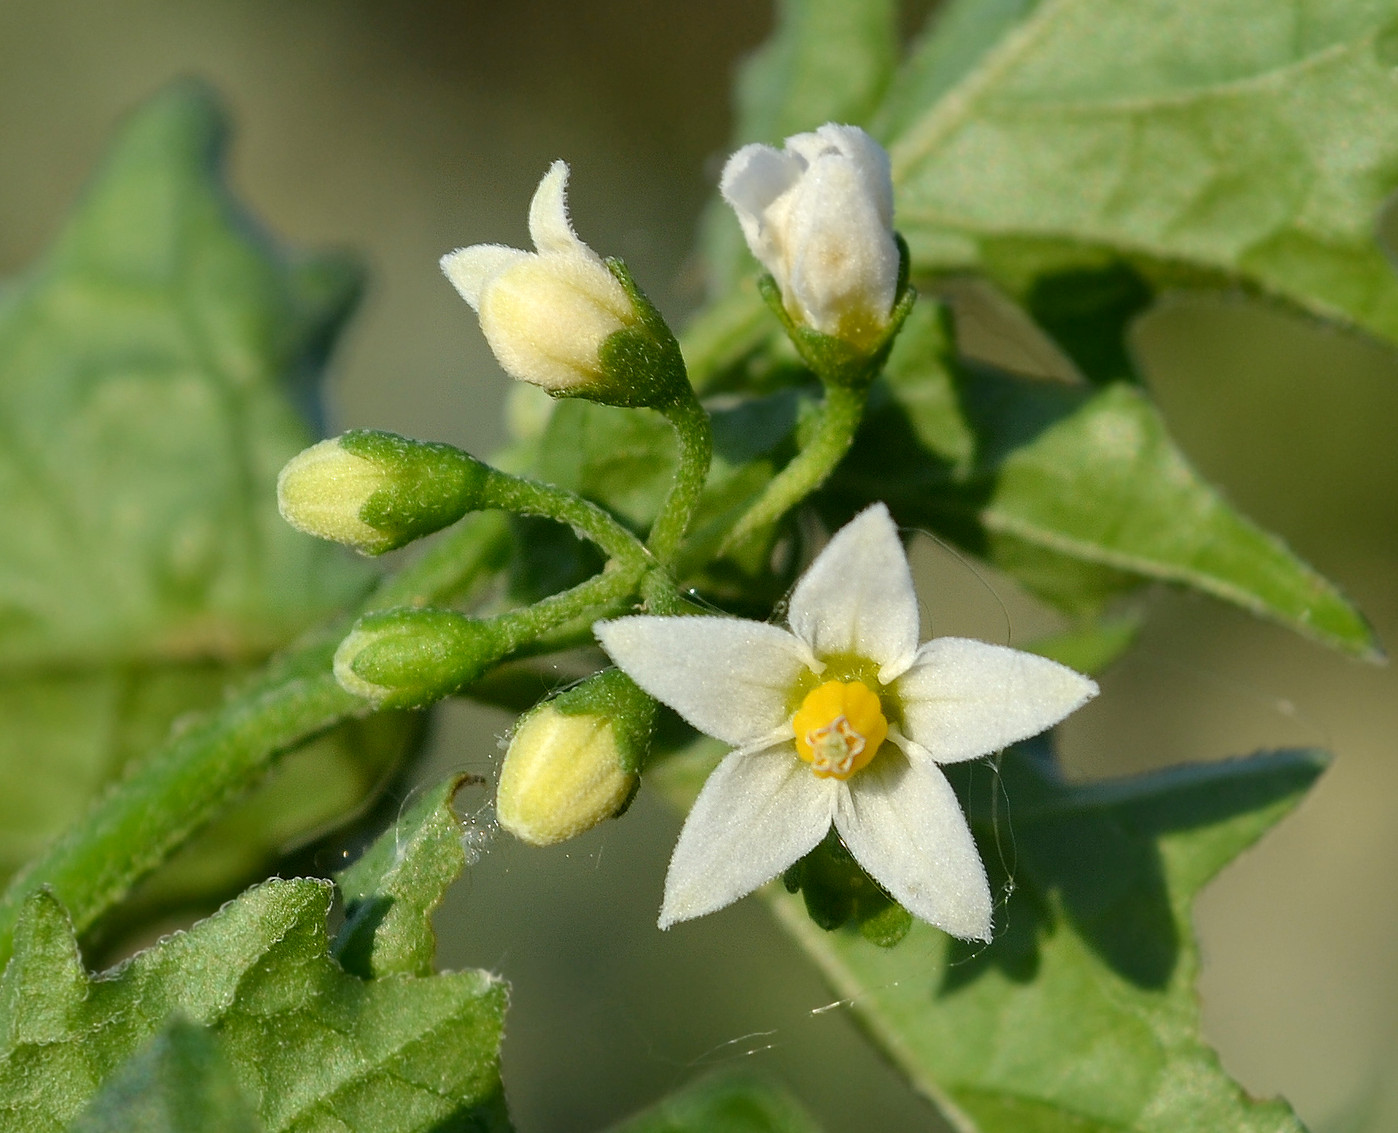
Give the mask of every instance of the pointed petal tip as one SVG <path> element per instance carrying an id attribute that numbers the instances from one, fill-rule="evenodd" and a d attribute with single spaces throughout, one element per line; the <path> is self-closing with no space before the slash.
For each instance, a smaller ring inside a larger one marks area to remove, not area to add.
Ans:
<path id="1" fill-rule="evenodd" d="M 580 252 L 592 258 L 593 253 L 577 236 L 572 227 L 567 208 L 567 188 L 570 172 L 568 163 L 560 159 L 554 161 L 539 183 L 531 201 L 528 224 L 531 238 L 539 253 Z"/>

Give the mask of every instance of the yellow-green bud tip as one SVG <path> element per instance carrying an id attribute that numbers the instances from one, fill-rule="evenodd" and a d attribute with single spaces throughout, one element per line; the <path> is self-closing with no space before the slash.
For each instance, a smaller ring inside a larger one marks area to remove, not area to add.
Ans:
<path id="1" fill-rule="evenodd" d="M 546 704 L 527 715 L 516 730 L 502 766 L 496 805 L 499 824 L 524 842 L 541 846 L 562 842 L 583 833 L 622 810 L 635 784 L 636 777 L 622 768 L 622 755 L 614 723 L 608 716 L 591 713 L 568 714 Z"/>
<path id="2" fill-rule="evenodd" d="M 283 517 L 295 528 L 309 534 L 353 547 L 365 553 L 374 553 L 384 548 L 385 535 L 359 519 L 359 513 L 368 499 L 387 484 L 385 472 L 378 464 L 347 451 L 337 438 L 320 442 L 297 455 L 282 469 L 278 479 L 278 506 Z"/>

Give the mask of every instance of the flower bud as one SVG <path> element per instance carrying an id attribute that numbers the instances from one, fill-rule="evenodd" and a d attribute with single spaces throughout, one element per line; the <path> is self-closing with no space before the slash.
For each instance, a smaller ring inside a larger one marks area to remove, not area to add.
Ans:
<path id="1" fill-rule="evenodd" d="M 886 339 L 900 289 L 900 251 L 892 227 L 893 197 L 889 155 L 866 133 L 858 127 L 827 124 L 815 131 L 786 138 L 784 151 L 762 145 L 746 145 L 729 158 L 721 179 L 720 192 L 736 213 L 748 246 L 778 284 L 786 311 L 794 322 L 872 353 Z"/>
<path id="2" fill-rule="evenodd" d="M 359 429 L 319 443 L 297 455 L 283 468 L 278 480 L 278 502 L 282 516 L 298 530 L 347 545 L 367 554 L 381 554 L 448 526 L 479 505 L 489 468 L 452 446 L 412 441 L 390 433 Z"/>
<path id="3" fill-rule="evenodd" d="M 370 701 L 377 708 L 409 708 L 425 706 L 448 695 L 478 677 L 509 648 L 491 624 L 453 611 L 425 608 L 403 608 L 374 612 L 359 619 L 337 649 L 332 666 L 337 681 L 346 691 Z"/>
<path id="4" fill-rule="evenodd" d="M 499 824 L 524 842 L 542 846 L 567 840 L 622 812 L 633 796 L 649 747 L 655 719 L 656 703 L 623 674 L 614 670 L 592 678 L 531 710 L 517 725 L 501 770 L 496 806 Z"/>
<path id="5" fill-rule="evenodd" d="M 450 281 L 478 314 L 482 330 L 501 367 L 514 378 L 540 386 L 555 396 L 580 396 L 614 405 L 653 406 L 668 403 L 689 389 L 677 342 L 660 316 L 617 261 L 605 261 L 576 236 L 568 217 L 566 203 L 568 164 L 556 160 L 541 181 L 530 206 L 529 229 L 535 252 L 488 244 L 459 249 L 442 257 L 441 266 Z"/>

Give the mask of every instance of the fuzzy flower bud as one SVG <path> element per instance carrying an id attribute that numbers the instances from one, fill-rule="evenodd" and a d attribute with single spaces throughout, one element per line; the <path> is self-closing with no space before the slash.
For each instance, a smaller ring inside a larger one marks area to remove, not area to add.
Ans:
<path id="1" fill-rule="evenodd" d="M 428 608 L 400 608 L 375 612 L 361 617 L 336 650 L 333 661 L 334 677 L 344 690 L 367 700 L 377 708 L 423 708 L 477 678 L 509 648 L 491 624 L 453 611 Z"/>
<path id="2" fill-rule="evenodd" d="M 530 204 L 529 227 L 534 253 L 490 243 L 459 249 L 442 257 L 441 267 L 456 289 L 478 314 L 482 331 L 502 368 L 514 378 L 540 386 L 555 396 L 581 396 L 619 406 L 657 405 L 673 399 L 688 383 L 675 339 L 658 314 L 617 261 L 604 261 L 574 233 L 566 208 L 567 163 L 556 160 L 541 181 Z"/>
<path id="3" fill-rule="evenodd" d="M 299 531 L 351 546 L 365 554 L 380 554 L 444 528 L 478 506 L 488 474 L 487 467 L 453 446 L 412 441 L 387 432 L 356 430 L 319 443 L 295 456 L 281 471 L 278 481 L 278 503 L 282 516 Z"/>
<path id="4" fill-rule="evenodd" d="M 787 137 L 784 150 L 753 144 L 739 149 L 727 162 L 720 183 L 721 194 L 736 213 L 748 246 L 778 284 L 786 311 L 796 323 L 872 352 L 886 337 L 899 291 L 900 251 L 892 229 L 893 199 L 889 155 L 866 133 L 857 127 L 827 123 L 814 132 Z"/>
<path id="5" fill-rule="evenodd" d="M 574 837 L 625 810 L 636 788 L 640 769 L 648 751 L 655 718 L 655 703 L 621 672 L 608 671 L 531 710 L 517 726 L 502 766 L 496 804 L 499 824 L 523 841 L 535 845 L 551 845 Z"/>

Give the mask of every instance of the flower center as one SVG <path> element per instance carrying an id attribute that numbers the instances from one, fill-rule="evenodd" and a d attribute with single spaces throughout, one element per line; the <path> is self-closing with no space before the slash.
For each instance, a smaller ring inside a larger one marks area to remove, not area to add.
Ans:
<path id="1" fill-rule="evenodd" d="M 847 779 L 870 762 L 887 736 L 888 726 L 879 698 L 861 681 L 828 681 L 807 694 L 793 718 L 797 754 L 810 765 L 816 777 Z"/>

